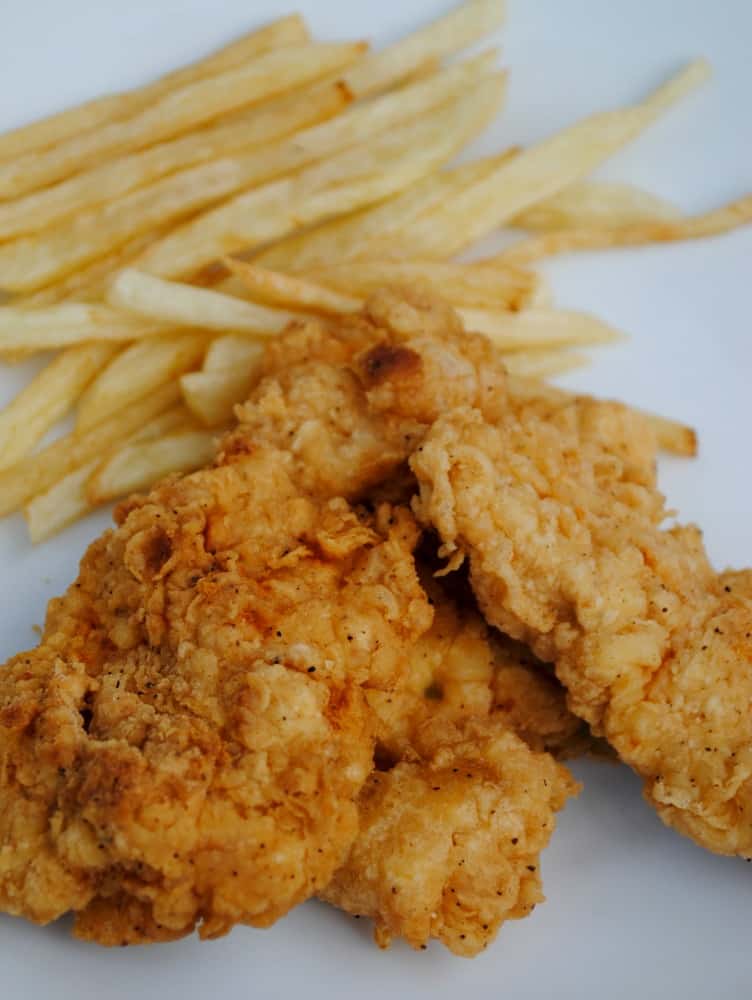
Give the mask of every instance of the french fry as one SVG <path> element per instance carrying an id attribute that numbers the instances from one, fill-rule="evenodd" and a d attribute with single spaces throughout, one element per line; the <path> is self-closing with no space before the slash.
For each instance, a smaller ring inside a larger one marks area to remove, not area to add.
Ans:
<path id="1" fill-rule="evenodd" d="M 97 504 L 90 501 L 87 489 L 88 481 L 101 464 L 101 459 L 95 458 L 66 475 L 47 490 L 31 499 L 24 509 L 24 514 L 31 541 L 36 544 L 53 536 L 94 509 Z M 130 438 L 130 442 L 147 441 L 162 437 L 178 429 L 188 430 L 191 423 L 191 415 L 181 403 L 150 421 Z"/>
<path id="2" fill-rule="evenodd" d="M 542 348 L 612 342 L 621 339 L 622 335 L 597 318 L 587 314 L 571 311 L 540 308 L 533 308 L 520 312 L 495 311 L 475 309 L 458 309 L 466 330 L 484 334 L 504 352 L 528 352 Z"/>
<path id="3" fill-rule="evenodd" d="M 202 368 L 203 372 L 245 371 L 256 370 L 264 354 L 264 347 L 262 343 L 240 335 L 226 335 L 213 340 L 207 349 Z"/>
<path id="4" fill-rule="evenodd" d="M 359 98 L 371 96 L 388 88 L 406 77 L 424 63 L 431 60 L 439 60 L 473 43 L 497 30 L 504 21 L 505 7 L 503 0 L 471 0 L 456 8 L 444 17 L 406 37 L 384 50 L 368 55 L 345 74 L 344 80 L 349 90 Z"/>
<path id="5" fill-rule="evenodd" d="M 232 233 L 247 218 L 248 226 L 257 216 L 262 242 L 284 234 L 300 224 L 374 200 L 413 180 L 450 156 L 489 121 L 503 96 L 505 76 L 497 73 L 478 82 L 473 94 L 435 108 L 414 125 L 410 121 L 368 140 L 367 120 L 357 116 L 363 143 L 335 154 L 290 177 L 254 188 L 180 228 L 146 252 L 144 258 L 150 268 L 154 258 L 175 254 L 173 247 L 191 238 L 213 247 L 208 238 L 229 229 Z M 134 191 L 111 204 L 81 214 L 48 231 L 0 245 L 0 280 L 4 289 L 19 292 L 32 292 L 114 249 L 146 229 L 178 221 L 262 179 L 268 173 L 292 168 L 300 159 L 293 141 L 276 165 L 263 150 L 244 157 L 229 157 L 176 173 Z M 184 272 L 161 263 L 158 272 L 174 276 Z M 344 142 L 344 133 L 335 132 L 335 140 Z M 342 190 L 332 191 L 334 178 Z"/>
<path id="6" fill-rule="evenodd" d="M 511 221 L 514 226 L 524 229 L 544 232 L 554 230 L 613 227 L 640 223 L 677 220 L 680 216 L 679 210 L 673 205 L 661 198 L 634 186 L 621 183 L 584 181 L 579 182 L 532 206 Z"/>
<path id="7" fill-rule="evenodd" d="M 80 466 L 61 478 L 45 492 L 33 497 L 24 509 L 24 516 L 31 543 L 37 544 L 52 537 L 93 510 L 95 505 L 90 502 L 87 495 L 87 482 L 98 466 L 100 460 L 94 459 Z"/>
<path id="8" fill-rule="evenodd" d="M 0 470 L 9 467 L 31 452 L 44 435 L 71 407 L 89 382 L 113 356 L 117 349 L 115 345 L 104 343 L 93 343 L 67 349 L 45 367 L 0 414 Z"/>
<path id="9" fill-rule="evenodd" d="M 167 234 L 169 226 L 159 230 L 142 233 L 111 253 L 95 260 L 68 275 L 59 281 L 32 294 L 23 296 L 20 300 L 24 306 L 42 306 L 53 305 L 65 302 L 98 302 L 104 298 L 112 279 L 118 272 L 131 264 L 157 239 Z"/>
<path id="10" fill-rule="evenodd" d="M 126 269 L 114 279 L 108 294 L 108 301 L 114 307 L 135 313 L 145 318 L 185 326 L 194 326 L 209 330 L 231 330 L 242 331 L 260 336 L 270 336 L 279 332 L 295 317 L 292 313 L 258 305 L 210 290 L 167 280 L 132 269 Z"/>
<path id="11" fill-rule="evenodd" d="M 504 356 L 504 363 L 508 371 L 513 375 L 522 376 L 541 379 L 560 374 L 586 366 L 590 363 L 589 357 L 581 353 L 564 349 L 521 351 Z"/>
<path id="12" fill-rule="evenodd" d="M 246 63 L 170 91 L 131 116 L 73 136 L 40 153 L 32 152 L 0 164 L 0 199 L 15 197 L 62 179 L 95 160 L 140 149 L 183 133 L 243 106 L 256 103 L 347 67 L 364 53 L 363 43 L 304 43 L 267 51 Z"/>
<path id="13" fill-rule="evenodd" d="M 149 323 L 105 306 L 74 303 L 64 303 L 36 309 L 11 306 L 0 307 L 0 356 L 6 352 L 21 350 L 30 352 L 60 348 L 89 341 L 109 341 L 113 342 L 130 341 L 164 332 L 164 324 Z"/>
<path id="14" fill-rule="evenodd" d="M 232 418 L 234 405 L 247 399 L 257 380 L 257 375 L 253 369 L 240 370 L 236 369 L 228 370 L 192 372 L 182 376 L 180 380 L 181 390 L 186 406 L 207 427 L 216 427 L 228 422 Z"/>
<path id="15" fill-rule="evenodd" d="M 176 432 L 154 440 L 124 444 L 98 466 L 86 483 L 86 497 L 89 503 L 94 506 L 140 490 L 147 489 L 166 475 L 193 471 L 210 462 L 216 453 L 216 435 L 206 430 Z"/>
<path id="16" fill-rule="evenodd" d="M 21 127 L 0 137 L 0 161 L 32 152 L 39 152 L 76 135 L 142 109 L 171 90 L 183 87 L 204 78 L 227 70 L 272 49 L 310 40 L 305 24 L 297 14 L 278 20 L 238 39 L 223 48 L 196 62 L 172 72 L 152 83 L 129 92 L 105 96 Z"/>
<path id="17" fill-rule="evenodd" d="M 388 237 L 416 219 L 435 211 L 446 200 L 488 176 L 502 163 L 515 154 L 517 150 L 509 150 L 500 155 L 466 163 L 447 171 L 431 173 L 410 185 L 404 190 L 374 206 L 361 210 L 343 218 L 336 218 L 305 232 L 289 236 L 253 257 L 253 261 L 271 269 L 299 271 L 303 272 L 311 268 L 326 268 L 334 262 L 369 254 L 371 245 L 379 237 Z"/>
<path id="18" fill-rule="evenodd" d="M 594 226 L 620 226 L 640 222 L 671 221 L 681 218 L 681 213 L 677 207 L 663 198 L 630 184 L 605 181 L 580 181 L 537 203 L 513 219 L 512 224 L 516 227 L 539 231 L 579 228 Z"/>
<path id="19" fill-rule="evenodd" d="M 257 246 L 332 215 L 341 214 L 390 196 L 440 166 L 489 122 L 504 92 L 504 77 L 493 76 L 481 82 L 465 96 L 437 108 L 419 120 L 398 126 L 298 173 L 244 193 L 177 230 L 148 250 L 140 262 L 141 269 L 169 277 L 191 274 L 220 256 Z"/>
<path id="20" fill-rule="evenodd" d="M 12 201 L 0 202 L 0 241 L 39 231 L 61 220 L 109 202 L 169 174 L 279 140 L 299 130 L 324 121 L 339 113 L 351 102 L 352 97 L 339 80 L 275 98 L 187 135 L 102 163 L 51 186 Z"/>
<path id="21" fill-rule="evenodd" d="M 105 420 L 84 434 L 75 432 L 54 442 L 39 452 L 23 459 L 10 468 L 0 472 L 0 518 L 22 507 L 34 496 L 44 492 L 69 473 L 93 459 L 126 438 L 156 416 L 180 401 L 179 386 L 175 382 L 165 385 Z"/>
<path id="22" fill-rule="evenodd" d="M 481 262 L 468 264 L 430 260 L 378 260 L 365 257 L 341 264 L 334 264 L 305 272 L 312 280 L 342 291 L 348 290 L 362 297 L 366 297 L 380 287 L 387 285 L 409 284 L 417 280 L 429 281 L 452 305 L 485 309 L 507 309 L 515 311 L 531 305 L 542 280 L 533 272 L 514 267 L 507 268 Z"/>
<path id="23" fill-rule="evenodd" d="M 708 78 L 708 64 L 699 59 L 655 91 L 644 101 L 631 107 L 594 115 L 528 149 L 501 165 L 493 174 L 462 192 L 439 211 L 414 222 L 399 233 L 398 253 L 408 256 L 450 256 L 493 231 L 536 203 L 573 184 L 638 135 L 665 110 Z M 396 249 L 393 243 L 385 246 L 376 243 L 371 250 L 375 255 L 388 254 Z"/>
<path id="24" fill-rule="evenodd" d="M 101 373 L 80 397 L 77 414 L 77 431 L 87 431 L 113 414 L 124 409 L 200 363 L 206 349 L 207 339 L 203 333 L 187 332 L 170 334 L 135 343 L 120 353 Z"/>
<path id="25" fill-rule="evenodd" d="M 335 315 L 339 315 L 356 312 L 362 307 L 362 300 L 328 288 L 324 285 L 307 279 L 269 270 L 247 262 L 226 258 L 225 262 L 230 271 L 238 277 L 252 300 L 272 306 L 279 306 L 290 309 Z"/>
<path id="26" fill-rule="evenodd" d="M 659 243 L 697 239 L 724 234 L 752 222 L 752 195 L 748 195 L 708 213 L 674 221 L 640 223 L 612 228 L 574 229 L 548 233 L 522 241 L 498 256 L 497 261 L 501 263 L 528 264 L 545 257 L 568 252 L 630 247 Z"/>

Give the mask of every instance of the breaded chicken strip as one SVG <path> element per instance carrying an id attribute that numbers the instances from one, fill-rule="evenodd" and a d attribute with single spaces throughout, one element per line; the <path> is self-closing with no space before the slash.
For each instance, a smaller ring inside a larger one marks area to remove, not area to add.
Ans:
<path id="1" fill-rule="evenodd" d="M 555 662 L 557 675 L 568 690 L 570 707 L 608 740 L 623 759 L 645 778 L 645 793 L 665 822 L 715 852 L 750 856 L 752 846 L 752 573 L 716 574 L 710 566 L 696 527 L 663 527 L 668 511 L 643 463 L 584 430 L 593 423 L 582 411 L 599 404 L 574 402 L 554 420 L 544 419 L 534 407 L 509 407 L 505 418 L 490 422 L 478 409 L 460 408 L 437 421 L 410 462 L 421 488 L 418 515 L 441 534 L 445 556 L 469 558 L 472 584 L 486 619 L 507 633 L 531 645 L 543 660 Z M 649 436 L 649 429 L 632 413 L 622 409 L 623 439 Z"/>
<path id="2" fill-rule="evenodd" d="M 434 608 L 434 624 L 415 644 L 403 683 L 392 691 L 369 690 L 365 696 L 377 719 L 377 766 L 360 796 L 360 832 L 345 863 L 321 896 L 346 911 L 374 919 L 377 943 L 386 948 L 393 937 L 402 937 L 417 949 L 436 937 L 458 955 L 471 956 L 487 946 L 505 920 L 523 917 L 542 899 L 538 856 L 554 830 L 554 814 L 578 788 L 568 772 L 542 751 L 546 747 L 564 755 L 584 752 L 590 744 L 585 725 L 567 711 L 563 690 L 520 645 L 492 632 L 473 608 L 461 608 L 425 570 L 421 576 Z"/>
<path id="3" fill-rule="evenodd" d="M 474 956 L 493 939 L 504 920 L 525 917 L 542 898 L 538 856 L 553 832 L 554 814 L 578 788 L 568 772 L 548 754 L 535 752 L 495 718 L 467 718 L 456 723 L 438 717 L 427 721 L 413 735 L 412 755 L 384 772 L 375 770 L 360 797 L 361 831 L 347 859 L 321 897 L 354 914 L 370 916 L 375 921 L 377 942 L 384 948 L 397 935 L 416 948 L 424 947 L 430 938 L 438 938 L 457 955 Z"/>
<path id="4" fill-rule="evenodd" d="M 9 661 L 0 672 L 0 909 L 43 923 L 74 910 L 77 934 L 109 945 L 180 937 L 199 925 L 202 937 L 216 937 L 240 922 L 264 927 L 327 884 L 358 833 L 357 797 L 372 767 L 373 728 L 364 690 L 393 687 L 404 670 L 408 652 L 431 621 L 431 611 L 415 572 L 412 550 L 418 535 L 410 513 L 383 507 L 373 516 L 355 512 L 342 500 L 311 500 L 292 480 L 289 455 L 236 438 L 215 467 L 164 484 L 119 508 L 117 529 L 94 542 L 82 561 L 80 575 L 65 596 L 51 603 L 41 646 Z"/>
<path id="5" fill-rule="evenodd" d="M 548 751 L 561 760 L 600 750 L 584 722 L 567 710 L 565 691 L 552 674 L 550 668 L 537 659 L 528 648 L 489 627 L 476 608 L 463 573 L 436 580 L 425 563 L 419 563 L 421 581 L 433 607 L 434 617 L 431 628 L 418 639 L 409 657 L 409 668 L 400 684 L 390 691 L 368 690 L 366 698 L 376 717 L 377 758 L 391 763 L 411 758 L 417 733 L 427 721 L 439 720 L 459 724 L 470 718 L 492 718 L 499 726 L 513 731 L 534 751 Z"/>

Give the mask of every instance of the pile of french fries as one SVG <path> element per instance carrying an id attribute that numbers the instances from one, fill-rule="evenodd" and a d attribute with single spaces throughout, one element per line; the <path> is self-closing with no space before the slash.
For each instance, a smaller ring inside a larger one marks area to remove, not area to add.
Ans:
<path id="1" fill-rule="evenodd" d="M 506 82 L 493 48 L 447 64 L 445 60 L 497 31 L 503 20 L 503 0 L 470 0 L 443 18 L 379 53 L 360 42 L 331 44 L 314 41 L 300 16 L 286 17 L 142 88 L 104 97 L 0 137 L 0 357 L 11 363 L 39 352 L 58 352 L 0 415 L 0 517 L 23 509 L 33 542 L 47 538 L 100 504 L 148 486 L 166 474 L 194 469 L 211 460 L 218 436 L 254 383 L 266 339 L 275 336 L 296 316 L 352 314 L 378 286 L 428 281 L 457 308 L 467 328 L 485 333 L 497 346 L 513 376 L 539 379 L 587 362 L 580 349 L 621 336 L 595 317 L 555 308 L 543 277 L 530 268 L 535 261 L 561 252 L 692 238 L 721 233 L 752 219 L 751 196 L 699 217 L 687 218 L 661 199 L 625 184 L 588 182 L 586 176 L 708 77 L 708 65 L 698 60 L 635 106 L 594 115 L 528 149 L 507 148 L 490 157 L 448 168 L 453 157 L 488 125 L 503 104 Z M 506 225 L 527 235 L 496 257 L 459 263 L 455 256 Z M 665 418 L 653 418 L 662 446 L 688 456 L 697 448 L 693 430 Z M 39 450 L 41 439 L 74 409 L 75 429 Z"/>

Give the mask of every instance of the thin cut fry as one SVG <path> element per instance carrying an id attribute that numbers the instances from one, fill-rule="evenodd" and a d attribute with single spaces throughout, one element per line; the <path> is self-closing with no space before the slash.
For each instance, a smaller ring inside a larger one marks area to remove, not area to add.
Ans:
<path id="1" fill-rule="evenodd" d="M 181 391 L 186 405 L 197 418 L 208 427 L 214 427 L 224 424 L 232 418 L 234 406 L 247 398 L 258 378 L 253 366 L 245 369 L 207 370 L 189 373 L 180 378 Z"/>
<path id="2" fill-rule="evenodd" d="M 99 464 L 99 460 L 94 459 L 73 470 L 51 486 L 49 490 L 32 498 L 24 509 L 24 516 L 31 543 L 37 544 L 52 537 L 94 509 L 87 496 L 87 482 Z"/>
<path id="3" fill-rule="evenodd" d="M 32 152 L 0 164 L 0 199 L 15 197 L 62 179 L 99 158 L 137 150 L 188 131 L 238 108 L 259 102 L 351 65 L 365 51 L 362 43 L 305 43 L 268 51 L 246 63 L 171 91 L 128 118 L 110 123 L 63 141 L 40 153 Z"/>
<path id="4" fill-rule="evenodd" d="M 127 310 L 149 319 L 212 330 L 231 330 L 242 331 L 260 336 L 269 336 L 281 331 L 295 317 L 289 312 L 267 308 L 207 289 L 170 281 L 132 269 L 128 269 L 121 272 L 111 285 L 108 300 L 112 306 Z"/>
<path id="5" fill-rule="evenodd" d="M 58 304 L 64 302 L 92 302 L 101 301 L 105 296 L 112 278 L 121 270 L 133 263 L 154 242 L 169 232 L 169 226 L 141 234 L 106 256 L 99 258 L 71 273 L 61 280 L 21 299 L 24 306 L 44 306 Z"/>
<path id="6" fill-rule="evenodd" d="M 548 233 L 523 241 L 501 254 L 496 260 L 500 263 L 527 264 L 548 256 L 574 251 L 586 251 L 697 239 L 724 234 L 752 222 L 752 195 L 748 195 L 708 213 L 674 221 L 647 223 L 612 228 L 590 229 L 574 229 Z"/>
<path id="7" fill-rule="evenodd" d="M 14 350 L 37 351 L 59 348 L 94 340 L 107 341 L 130 341 L 164 332 L 164 324 L 150 323 L 104 306 L 75 303 L 65 303 L 37 309 L 8 306 L 0 308 L 0 354 Z"/>
<path id="8" fill-rule="evenodd" d="M 226 265 L 240 280 L 253 301 L 289 309 L 336 315 L 357 312 L 362 306 L 362 300 L 342 293 L 310 280 L 266 269 L 248 262 L 225 258 Z"/>
<path id="9" fill-rule="evenodd" d="M 190 263 L 160 263 L 158 271 L 173 277 L 190 269 L 192 256 L 183 244 L 190 240 L 207 245 L 201 263 L 244 245 L 246 229 L 265 242 L 306 223 L 372 201 L 403 187 L 449 157 L 490 121 L 504 93 L 505 77 L 499 73 L 481 80 L 468 96 L 435 108 L 416 123 L 408 122 L 314 164 L 295 175 L 254 188 L 177 229 L 173 235 L 159 241 L 143 256 L 151 268 L 152 259 L 175 258 L 181 246 Z M 0 280 L 4 289 L 26 293 L 58 279 L 89 261 L 107 253 L 147 228 L 180 220 L 254 182 L 263 177 L 268 162 L 263 151 L 246 157 L 229 157 L 170 175 L 109 204 L 68 220 L 55 229 L 0 245 Z M 221 234 L 227 244 L 217 253 L 214 245 Z"/>
<path id="10" fill-rule="evenodd" d="M 707 79 L 709 72 L 707 63 L 699 59 L 659 88 L 641 103 L 624 109 L 594 115 L 526 150 L 498 168 L 493 174 L 467 189 L 435 213 L 400 230 L 398 246 L 374 246 L 371 251 L 376 255 L 394 252 L 411 256 L 450 256 L 493 231 L 531 206 L 577 181 L 638 135 L 666 109 Z"/>
<path id="11" fill-rule="evenodd" d="M 62 478 L 47 491 L 36 496 L 25 507 L 24 514 L 31 541 L 36 544 L 53 536 L 95 508 L 86 492 L 88 482 L 101 463 L 101 459 L 93 459 Z M 146 441 L 161 437 L 179 428 L 188 429 L 192 417 L 181 403 L 171 409 L 149 422 L 128 440 L 133 441 Z"/>
<path id="12" fill-rule="evenodd" d="M 500 164 L 516 154 L 517 150 L 509 150 L 500 155 L 466 163 L 449 170 L 429 174 L 393 196 L 374 206 L 361 210 L 343 218 L 336 218 L 308 231 L 287 237 L 254 257 L 254 261 L 272 269 L 302 271 L 312 268 L 325 268 L 336 262 L 369 254 L 372 243 L 379 237 L 387 237 L 421 217 L 437 210 L 439 206 L 468 187 L 489 176 Z"/>
<path id="13" fill-rule="evenodd" d="M 503 0 L 471 0 L 458 7 L 442 18 L 404 38 L 385 50 L 368 55 L 345 75 L 344 80 L 349 90 L 359 98 L 373 95 L 395 84 L 429 60 L 439 60 L 496 31 L 504 21 L 505 7 Z"/>
<path id="14" fill-rule="evenodd" d="M 495 112 L 504 91 L 504 77 L 494 76 L 483 81 L 463 98 L 448 103 L 420 118 L 379 134 L 369 141 L 312 166 L 291 177 L 279 180 L 241 195 L 179 229 L 147 251 L 139 265 L 144 269 L 165 276 L 189 275 L 219 257 L 241 250 L 247 250 L 332 215 L 351 211 L 400 191 L 447 160 L 486 125 Z"/>
<path id="15" fill-rule="evenodd" d="M 67 349 L 45 367 L 0 414 L 0 470 L 9 467 L 31 452 L 44 435 L 71 407 L 89 382 L 113 356 L 117 349 L 115 345 L 104 343 L 93 343 Z"/>
<path id="16" fill-rule="evenodd" d="M 515 375 L 538 378 L 544 378 L 563 373 L 586 366 L 590 363 L 590 359 L 587 355 L 565 349 L 522 351 L 504 356 L 504 363 L 510 373 Z"/>
<path id="17" fill-rule="evenodd" d="M 152 338 L 147 341 L 134 343 L 115 358 L 81 396 L 78 407 L 77 426 L 78 431 L 86 431 L 115 413 L 149 394 L 199 364 L 206 350 L 207 339 L 203 333 L 178 333 Z"/>
<path id="18" fill-rule="evenodd" d="M 215 339 L 210 345 L 205 356 L 202 371 L 207 372 L 235 370 L 243 372 L 256 369 L 259 364 L 264 353 L 263 343 L 238 335 L 226 335 Z"/>
<path id="19" fill-rule="evenodd" d="M 336 115 L 351 102 L 352 97 L 338 80 L 268 101 L 194 132 L 94 166 L 54 185 L 9 202 L 0 202 L 0 241 L 38 231 L 59 221 L 115 199 L 177 171 L 271 143 Z"/>
<path id="20" fill-rule="evenodd" d="M 514 267 L 508 268 L 482 262 L 467 264 L 430 260 L 377 260 L 365 257 L 341 264 L 337 263 L 305 272 L 310 279 L 343 291 L 349 290 L 364 298 L 383 285 L 408 284 L 417 280 L 429 281 L 447 300 L 458 306 L 492 309 L 506 309 L 517 311 L 532 304 L 541 280 L 534 272 Z"/>
<path id="21" fill-rule="evenodd" d="M 207 57 L 174 71 L 144 87 L 124 93 L 109 95 L 63 111 L 0 136 L 0 160 L 40 151 L 74 136 L 139 110 L 170 91 L 227 70 L 272 49 L 309 40 L 308 30 L 299 15 L 292 15 L 278 20 L 238 39 Z"/>
<path id="22" fill-rule="evenodd" d="M 23 459 L 12 467 L 0 473 L 0 517 L 6 516 L 24 505 L 34 496 L 45 491 L 70 472 L 96 457 L 118 442 L 124 440 L 150 420 L 179 401 L 179 386 L 174 382 L 164 386 L 110 417 L 84 434 L 76 432 L 58 440 L 36 454 Z"/>
<path id="23" fill-rule="evenodd" d="M 681 216 L 676 207 L 659 197 L 634 186 L 621 183 L 584 181 L 575 184 L 536 204 L 513 219 L 511 224 L 522 229 L 541 231 L 612 227 L 640 223 L 676 220 Z"/>
<path id="24" fill-rule="evenodd" d="M 622 335 L 594 316 L 579 312 L 540 308 L 532 308 L 518 313 L 473 309 L 458 309 L 466 329 L 484 334 L 498 347 L 505 352 L 513 352 L 567 345 L 577 345 L 612 342 L 621 339 Z"/>
<path id="25" fill-rule="evenodd" d="M 171 434 L 151 441 L 124 444 L 97 468 L 86 483 L 86 495 L 90 504 L 97 505 L 152 486 L 154 482 L 169 474 L 190 472 L 211 461 L 216 451 L 216 435 L 208 431 L 196 430 Z"/>

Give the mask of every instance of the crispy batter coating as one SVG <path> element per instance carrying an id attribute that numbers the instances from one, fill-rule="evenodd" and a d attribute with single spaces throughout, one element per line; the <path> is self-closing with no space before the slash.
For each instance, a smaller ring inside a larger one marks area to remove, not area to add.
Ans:
<path id="1" fill-rule="evenodd" d="M 351 913 L 370 916 L 375 920 L 377 942 L 385 948 L 394 936 L 404 937 L 413 947 L 422 948 L 430 938 L 438 938 L 457 955 L 474 956 L 493 939 L 504 920 L 525 917 L 542 898 L 538 857 L 553 832 L 554 814 L 577 789 L 574 780 L 550 755 L 536 753 L 495 718 L 466 718 L 456 723 L 438 716 L 419 726 L 413 737 L 412 755 L 386 771 L 373 771 L 360 798 L 361 831 L 347 860 L 321 896 Z"/>
<path id="2" fill-rule="evenodd" d="M 394 691 L 368 691 L 366 697 L 377 718 L 377 766 L 360 797 L 360 833 L 345 863 L 321 896 L 351 913 L 373 918 L 377 940 L 384 948 L 397 935 L 418 949 L 434 936 L 459 955 L 471 956 L 486 947 L 505 920 L 525 916 L 542 898 L 538 856 L 554 829 L 554 814 L 577 789 L 570 775 L 541 750 L 548 747 L 562 755 L 582 753 L 590 746 L 586 726 L 567 711 L 563 690 L 521 646 L 491 631 L 474 608 L 463 608 L 424 570 L 421 577 L 435 609 L 432 627 L 416 642 L 403 683 Z"/>
<path id="3" fill-rule="evenodd" d="M 752 585 L 749 572 L 716 574 L 708 562 L 697 528 L 662 526 L 668 513 L 643 460 L 635 460 L 630 449 L 610 447 L 598 434 L 587 433 L 599 404 L 574 402 L 555 420 L 542 418 L 535 408 L 510 409 L 504 420 L 489 422 L 479 411 L 462 407 L 436 422 L 410 463 L 421 485 L 420 517 L 440 532 L 446 555 L 469 557 L 472 583 L 485 617 L 500 628 L 530 645 L 542 659 L 555 662 L 557 674 L 569 693 L 569 703 L 645 780 L 645 793 L 666 822 L 710 849 L 724 854 L 752 855 Z M 633 414 L 622 408 L 623 440 L 649 436 L 649 429 Z M 616 419 L 612 403 L 603 418 Z"/>
<path id="4" fill-rule="evenodd" d="M 294 462 L 284 453 L 237 440 L 214 468 L 168 482 L 120 507 L 117 528 L 94 543 L 82 561 L 79 578 L 65 596 L 51 603 L 42 645 L 9 661 L 0 674 L 0 908 L 45 923 L 72 909 L 78 914 L 77 933 L 108 945 L 179 937 L 199 924 L 202 937 L 219 936 L 237 922 L 265 926 L 327 884 L 357 834 L 357 796 L 372 766 L 373 732 L 364 689 L 392 687 L 405 669 L 405 654 L 431 622 L 431 611 L 417 578 L 412 552 L 418 534 L 410 513 L 383 507 L 373 516 L 352 510 L 344 500 L 310 499 L 289 476 Z"/>
<path id="5" fill-rule="evenodd" d="M 504 399 L 504 371 L 498 353 L 484 337 L 463 333 L 454 311 L 424 289 L 415 288 L 404 293 L 387 291 L 374 295 L 361 315 L 334 320 L 312 319 L 295 325 L 267 348 L 263 377 L 248 401 L 237 408 L 239 443 L 261 439 L 292 453 L 297 481 L 312 494 L 358 499 L 381 487 L 408 458 L 434 419 L 452 405 L 486 405 L 492 412 Z M 390 395 L 391 377 L 400 376 L 401 406 Z M 427 370 L 435 372 L 435 379 L 423 378 Z M 451 386 L 436 394 L 433 386 Z"/>
<path id="6" fill-rule="evenodd" d="M 467 719 L 493 717 L 498 725 L 519 735 L 532 750 L 549 752 L 561 760 L 600 750 L 584 722 L 567 710 L 565 691 L 549 670 L 528 648 L 489 627 L 467 595 L 466 580 L 456 581 L 451 577 L 434 580 L 426 564 L 420 564 L 420 579 L 434 609 L 433 626 L 417 640 L 409 658 L 410 666 L 397 688 L 387 691 L 370 690 L 365 694 L 377 720 L 377 756 L 393 762 L 411 757 L 417 732 L 427 721 L 438 719 L 459 724 Z"/>

